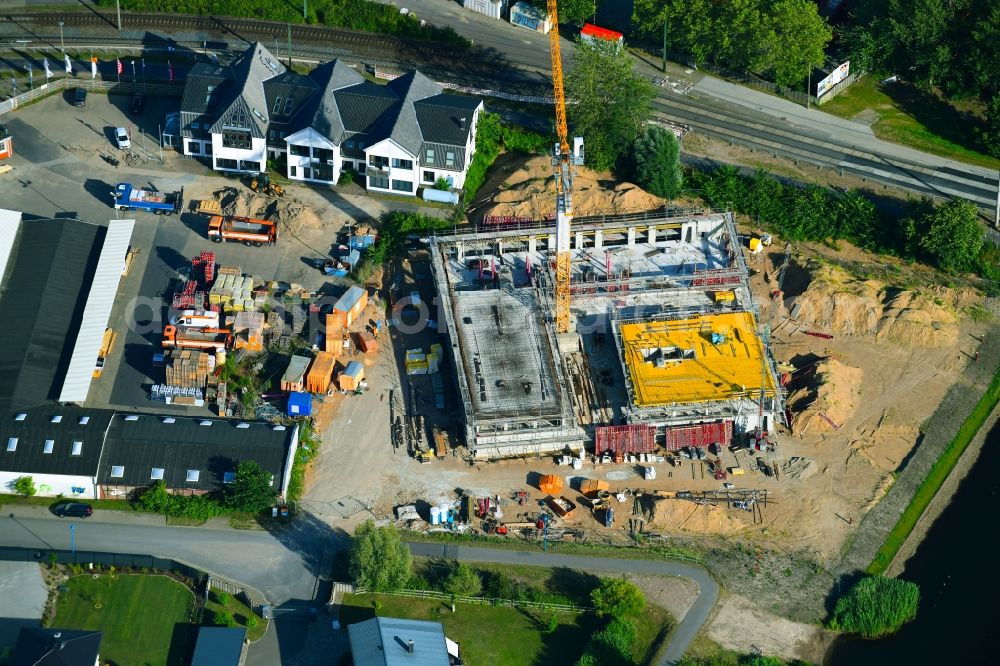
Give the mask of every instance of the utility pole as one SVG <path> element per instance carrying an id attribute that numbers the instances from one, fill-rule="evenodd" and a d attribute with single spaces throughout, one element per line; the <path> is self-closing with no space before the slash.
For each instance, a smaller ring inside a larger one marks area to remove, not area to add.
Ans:
<path id="1" fill-rule="evenodd" d="M 121 14 L 120 5 L 120 0 L 116 0 L 117 16 L 117 25 L 118 31 L 122 30 Z"/>
<path id="2" fill-rule="evenodd" d="M 307 4 L 308 0 L 303 0 L 303 19 L 305 23 L 307 20 Z"/>
<path id="3" fill-rule="evenodd" d="M 288 68 L 291 69 L 292 67 L 291 38 L 291 27 L 289 22 L 287 25 L 287 38 L 288 60 Z"/>
<path id="4" fill-rule="evenodd" d="M 812 68 L 810 64 L 807 79 L 806 104 L 807 111 L 810 107 L 811 87 L 811 70 Z"/>
<path id="5" fill-rule="evenodd" d="M 664 14 L 663 35 L 663 73 L 667 73 L 667 18 Z"/>
<path id="6" fill-rule="evenodd" d="M 75 524 L 70 522 L 69 529 L 70 527 L 70 532 L 71 550 L 73 562 L 75 565 L 76 561 L 75 540 Z"/>
<path id="7" fill-rule="evenodd" d="M 57 21 L 60 28 L 60 34 L 61 50 L 65 55 L 64 37 L 64 33 L 63 29 L 64 23 L 63 21 Z"/>

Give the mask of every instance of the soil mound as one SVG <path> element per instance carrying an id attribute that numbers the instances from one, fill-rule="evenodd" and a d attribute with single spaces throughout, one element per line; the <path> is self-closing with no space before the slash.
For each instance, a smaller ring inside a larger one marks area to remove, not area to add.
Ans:
<path id="1" fill-rule="evenodd" d="M 554 214 L 555 204 L 555 185 L 550 157 L 540 156 L 530 160 L 521 168 L 512 173 L 484 209 L 486 215 L 522 217 L 534 219 L 544 219 Z M 663 207 L 666 202 L 631 183 L 615 181 L 609 172 L 596 172 L 584 167 L 574 169 L 573 207 L 575 215 L 595 215 L 645 211 Z"/>
<path id="2" fill-rule="evenodd" d="M 955 344 L 959 333 L 959 324 L 953 310 L 946 305 L 957 297 L 945 288 L 934 294 L 924 292 L 891 288 L 877 280 L 861 280 L 836 267 L 810 262 L 807 268 L 810 274 L 808 286 L 799 294 L 789 299 L 789 312 L 791 317 L 807 325 L 838 334 L 861 336 L 870 335 L 882 340 L 914 346 L 943 347 Z"/>
<path id="3" fill-rule="evenodd" d="M 279 226 L 279 232 L 286 232 L 295 235 L 308 228 L 315 228 L 321 226 L 321 220 L 311 208 L 299 200 L 287 195 L 275 198 L 265 197 L 252 192 L 234 187 L 225 187 L 212 194 L 220 203 L 226 216 L 255 217 L 277 222 Z"/>
<path id="4" fill-rule="evenodd" d="M 789 396 L 789 403 L 795 413 L 793 426 L 794 432 L 828 432 L 844 424 L 856 412 L 863 373 L 861 369 L 849 366 L 836 359 L 818 361 L 812 376 L 803 380 L 804 386 L 794 389 Z M 803 372 L 809 372 L 808 368 Z"/>
<path id="5" fill-rule="evenodd" d="M 743 529 L 746 525 L 742 518 L 743 511 L 712 504 L 699 504 L 684 500 L 643 496 L 643 505 L 650 526 L 660 528 L 703 534 L 731 534 Z"/>

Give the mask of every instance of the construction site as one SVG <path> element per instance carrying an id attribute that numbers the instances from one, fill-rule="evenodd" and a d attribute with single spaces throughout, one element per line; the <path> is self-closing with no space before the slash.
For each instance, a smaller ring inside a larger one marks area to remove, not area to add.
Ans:
<path id="1" fill-rule="evenodd" d="M 764 328 L 748 286 L 748 272 L 732 216 L 728 213 L 652 214 L 576 220 L 570 267 L 570 331 L 559 334 L 556 325 L 552 227 L 497 226 L 432 240 L 431 263 L 453 357 L 465 423 L 465 439 L 472 457 L 479 460 L 572 452 L 582 459 L 593 441 L 598 455 L 608 452 L 619 463 L 627 454 L 650 453 L 658 446 L 671 451 L 686 447 L 728 446 L 733 439 L 757 435 L 753 443 L 762 449 L 768 446 L 765 435 L 784 419 L 783 399 Z"/>

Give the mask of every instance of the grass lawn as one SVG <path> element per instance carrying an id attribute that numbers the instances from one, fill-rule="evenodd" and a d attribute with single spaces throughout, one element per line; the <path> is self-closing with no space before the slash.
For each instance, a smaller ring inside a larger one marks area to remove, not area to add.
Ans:
<path id="1" fill-rule="evenodd" d="M 581 656 L 592 634 L 605 623 L 590 613 L 557 613 L 559 624 L 553 633 L 546 634 L 549 611 L 484 606 L 471 604 L 456 604 L 456 614 L 450 613 L 450 606 L 444 601 L 385 595 L 346 595 L 341 610 L 341 622 L 345 625 L 369 619 L 375 615 L 437 621 L 443 624 L 447 636 L 459 644 L 466 662 L 472 666 L 513 666 L 543 663 L 572 664 Z M 648 664 L 674 627 L 674 621 L 666 610 L 649 605 L 636 620 L 637 636 L 633 649 L 633 661 L 637 664 Z"/>
<path id="2" fill-rule="evenodd" d="M 185 663 L 188 644 L 193 637 L 195 626 L 189 623 L 195 600 L 193 593 L 185 586 L 167 577 L 158 575 L 120 575 L 113 579 L 106 573 L 96 579 L 86 574 L 72 578 L 65 584 L 69 591 L 60 593 L 52 626 L 64 628 L 98 630 L 104 631 L 101 647 L 102 661 L 107 660 L 119 665 L 179 665 Z"/>
<path id="3" fill-rule="evenodd" d="M 990 168 L 1000 168 L 1000 160 L 981 153 L 973 131 L 983 123 L 981 112 L 976 103 L 946 100 L 934 92 L 921 90 L 905 83 L 882 84 L 871 76 L 866 76 L 842 93 L 818 108 L 823 111 L 849 119 L 866 110 L 872 110 L 880 116 L 872 127 L 874 134 L 880 138 L 909 146 L 915 149 Z"/>
<path id="4" fill-rule="evenodd" d="M 247 639 L 253 642 L 263 637 L 267 629 L 267 620 L 262 619 L 240 600 L 232 595 L 226 594 L 225 597 L 221 597 L 218 590 L 213 590 L 206 604 L 202 618 L 204 626 L 212 626 L 214 612 L 221 611 L 230 613 L 238 625 L 247 629 Z M 257 624 L 252 628 L 247 626 L 247 620 L 253 617 Z"/>

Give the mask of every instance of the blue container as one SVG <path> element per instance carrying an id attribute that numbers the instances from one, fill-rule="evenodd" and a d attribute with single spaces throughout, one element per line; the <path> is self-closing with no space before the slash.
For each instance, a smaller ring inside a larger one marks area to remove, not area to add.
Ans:
<path id="1" fill-rule="evenodd" d="M 312 412 L 312 395 L 304 392 L 291 392 L 288 397 L 287 412 L 288 416 L 310 416 Z"/>

